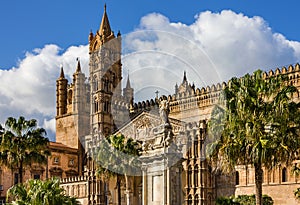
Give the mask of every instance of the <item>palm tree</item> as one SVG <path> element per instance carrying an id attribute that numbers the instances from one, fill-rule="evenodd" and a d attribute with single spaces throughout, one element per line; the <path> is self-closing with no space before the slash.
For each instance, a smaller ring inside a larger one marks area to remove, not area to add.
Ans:
<path id="1" fill-rule="evenodd" d="M 7 197 L 13 197 L 14 199 L 11 204 L 14 205 L 57 205 L 57 204 L 64 205 L 78 205 L 79 203 L 76 198 L 67 196 L 64 194 L 64 189 L 59 186 L 59 179 L 53 179 L 55 178 L 44 181 L 38 180 L 30 180 L 23 184 L 18 184 L 14 186 L 8 190 Z"/>
<path id="2" fill-rule="evenodd" d="M 102 176 L 106 179 L 112 177 L 117 177 L 118 201 L 119 204 L 121 204 L 120 191 L 120 184 L 122 176 L 124 176 L 126 184 L 127 202 L 128 205 L 130 204 L 129 197 L 129 176 L 137 175 L 140 171 L 140 163 L 138 159 L 140 149 L 139 143 L 135 141 L 131 138 L 127 138 L 122 134 L 118 134 L 114 135 L 111 135 L 102 140 L 97 150 L 94 154 L 94 160 L 95 158 L 98 166 L 97 170 L 98 176 Z"/>
<path id="3" fill-rule="evenodd" d="M 23 171 L 26 165 L 30 165 L 33 163 L 47 163 L 47 158 L 50 154 L 48 148 L 48 144 L 49 140 L 45 137 L 46 133 L 45 129 L 41 128 L 37 128 L 37 122 L 35 119 L 27 120 L 21 116 L 18 120 L 12 117 L 8 118 L 5 124 L 5 130 L 2 136 L 0 147 L 0 162 L 5 165 L 12 170 L 16 168 L 18 169 L 19 178 L 19 182 L 22 183 L 23 181 Z"/>
<path id="4" fill-rule="evenodd" d="M 215 166 L 219 168 L 223 171 L 230 172 L 234 170 L 235 166 L 240 164 L 249 165 L 253 165 L 255 174 L 256 205 L 262 205 L 262 190 L 263 172 L 262 167 L 269 169 L 273 169 L 274 167 L 283 163 L 289 164 L 298 157 L 297 152 L 300 147 L 299 129 L 300 121 L 299 105 L 291 100 L 292 95 L 297 92 L 296 88 L 286 84 L 286 76 L 281 75 L 268 77 L 263 77 L 262 71 L 258 70 L 252 75 L 248 74 L 240 79 L 234 78 L 230 80 L 228 85 L 224 91 L 225 102 L 214 109 L 212 116 L 208 124 L 209 131 L 209 135 L 212 141 L 207 147 L 207 152 Z"/>

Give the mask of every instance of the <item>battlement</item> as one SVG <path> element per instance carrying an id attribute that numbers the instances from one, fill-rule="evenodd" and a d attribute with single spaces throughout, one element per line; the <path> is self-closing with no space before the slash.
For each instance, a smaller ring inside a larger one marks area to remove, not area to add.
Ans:
<path id="1" fill-rule="evenodd" d="M 174 113 L 183 112 L 193 109 L 203 109 L 206 107 L 214 105 L 220 102 L 220 98 L 222 90 L 224 90 L 229 83 L 223 82 L 221 83 L 213 84 L 213 85 L 200 88 L 195 88 L 188 90 L 184 92 L 179 92 L 173 95 L 170 95 L 166 97 L 169 103 L 170 109 L 170 114 Z M 288 75 L 289 83 L 290 84 L 300 88 L 300 65 L 298 62 L 295 66 L 291 65 L 287 67 L 282 67 L 281 69 L 277 68 L 274 70 L 263 72 L 263 77 L 266 78 L 273 76 L 280 75 Z M 138 102 L 133 105 L 133 113 L 144 111 L 148 111 L 155 108 L 159 107 L 159 98 Z"/>

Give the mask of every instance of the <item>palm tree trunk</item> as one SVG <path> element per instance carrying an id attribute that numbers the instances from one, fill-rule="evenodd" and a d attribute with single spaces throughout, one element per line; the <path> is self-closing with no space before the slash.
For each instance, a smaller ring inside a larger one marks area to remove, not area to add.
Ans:
<path id="1" fill-rule="evenodd" d="M 19 169 L 19 183 L 23 183 L 23 162 L 21 159 Z"/>
<path id="2" fill-rule="evenodd" d="M 263 176 L 263 172 L 262 168 L 261 163 L 256 163 L 254 164 L 255 170 L 255 189 L 256 193 L 255 195 L 256 201 L 256 205 L 262 205 L 262 190 Z"/>
<path id="3" fill-rule="evenodd" d="M 118 205 L 121 205 L 121 182 L 119 176 L 117 176 L 117 195 L 118 199 L 117 197 L 118 203 Z"/>

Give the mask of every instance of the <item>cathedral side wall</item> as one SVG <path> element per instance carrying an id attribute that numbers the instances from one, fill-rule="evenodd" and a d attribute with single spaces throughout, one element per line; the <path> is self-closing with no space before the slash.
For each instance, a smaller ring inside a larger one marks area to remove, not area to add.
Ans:
<path id="1" fill-rule="evenodd" d="M 72 148 L 78 149 L 78 135 L 77 131 L 78 129 L 75 124 L 75 116 L 73 115 L 66 115 L 68 116 L 57 117 L 56 120 L 56 142 L 58 142 L 68 146 Z"/>
<path id="2" fill-rule="evenodd" d="M 269 185 L 263 185 L 263 194 L 266 194 L 272 197 L 273 200 L 275 205 L 295 205 L 300 203 L 296 200 L 294 196 L 294 190 L 295 190 L 300 187 L 300 185 L 299 184 L 291 183 L 285 183 L 287 184 L 283 184 L 277 185 L 279 184 Z M 255 190 L 254 184 L 250 186 L 237 186 L 235 193 L 236 197 L 238 195 L 247 195 L 254 194 Z"/>

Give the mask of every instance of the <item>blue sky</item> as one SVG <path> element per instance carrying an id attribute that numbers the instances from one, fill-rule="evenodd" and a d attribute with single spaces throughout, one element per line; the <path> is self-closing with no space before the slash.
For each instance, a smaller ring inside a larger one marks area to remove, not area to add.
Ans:
<path id="1" fill-rule="evenodd" d="M 125 1 L 117 0 L 106 1 L 96 0 L 53 0 L 49 1 L 41 0 L 29 0 L 25 1 L 17 0 L 1 1 L 0 6 L 0 24 L 1 28 L 0 39 L 0 68 L 8 69 L 16 64 L 17 60 L 23 57 L 25 52 L 44 46 L 45 44 L 54 43 L 65 49 L 72 45 L 86 44 L 89 31 L 98 29 L 102 14 L 103 8 L 103 3 L 107 3 L 109 16 L 112 26 L 115 31 L 119 30 L 123 33 L 127 33 L 135 29 L 138 25 L 141 18 L 147 14 L 153 12 L 161 13 L 166 16 L 173 22 L 181 22 L 187 24 L 191 24 L 194 20 L 194 16 L 202 11 L 211 10 L 209 11 L 218 12 L 224 9 L 230 9 L 238 13 L 242 13 L 248 16 L 261 16 L 266 20 L 274 31 L 284 34 L 289 40 L 300 40 L 300 28 L 299 12 L 300 2 L 296 0 L 288 0 L 284 1 L 274 0 L 189 0 L 186 1 L 178 0 L 166 1 L 168 0 L 129 0 Z"/>
<path id="2" fill-rule="evenodd" d="M 108 1 L 98 0 L 54 0 L 48 1 L 42 0 L 13 0 L 0 2 L 0 123 L 4 122 L 9 116 L 17 117 L 22 115 L 28 118 L 35 118 L 39 120 L 39 124 L 48 130 L 50 139 L 54 140 L 55 132 L 55 86 L 56 80 L 59 75 L 60 63 L 64 66 L 66 76 L 71 80 L 76 64 L 76 57 L 80 58 L 83 70 L 88 77 L 88 36 L 91 29 L 95 33 L 99 27 L 105 2 L 112 30 L 116 33 L 120 30 L 123 38 L 123 67 L 124 77 L 129 71 L 131 78 L 131 83 L 135 90 L 135 102 L 155 97 L 155 91 L 159 90 L 161 94 L 172 95 L 174 91 L 174 85 L 181 82 L 183 71 L 187 71 L 188 80 L 199 88 L 208 86 L 220 82 L 229 80 L 232 76 L 240 76 L 258 69 L 268 70 L 300 62 L 300 29 L 299 13 L 300 1 L 296 0 L 279 1 L 275 0 L 171 0 L 112 0 Z"/>

